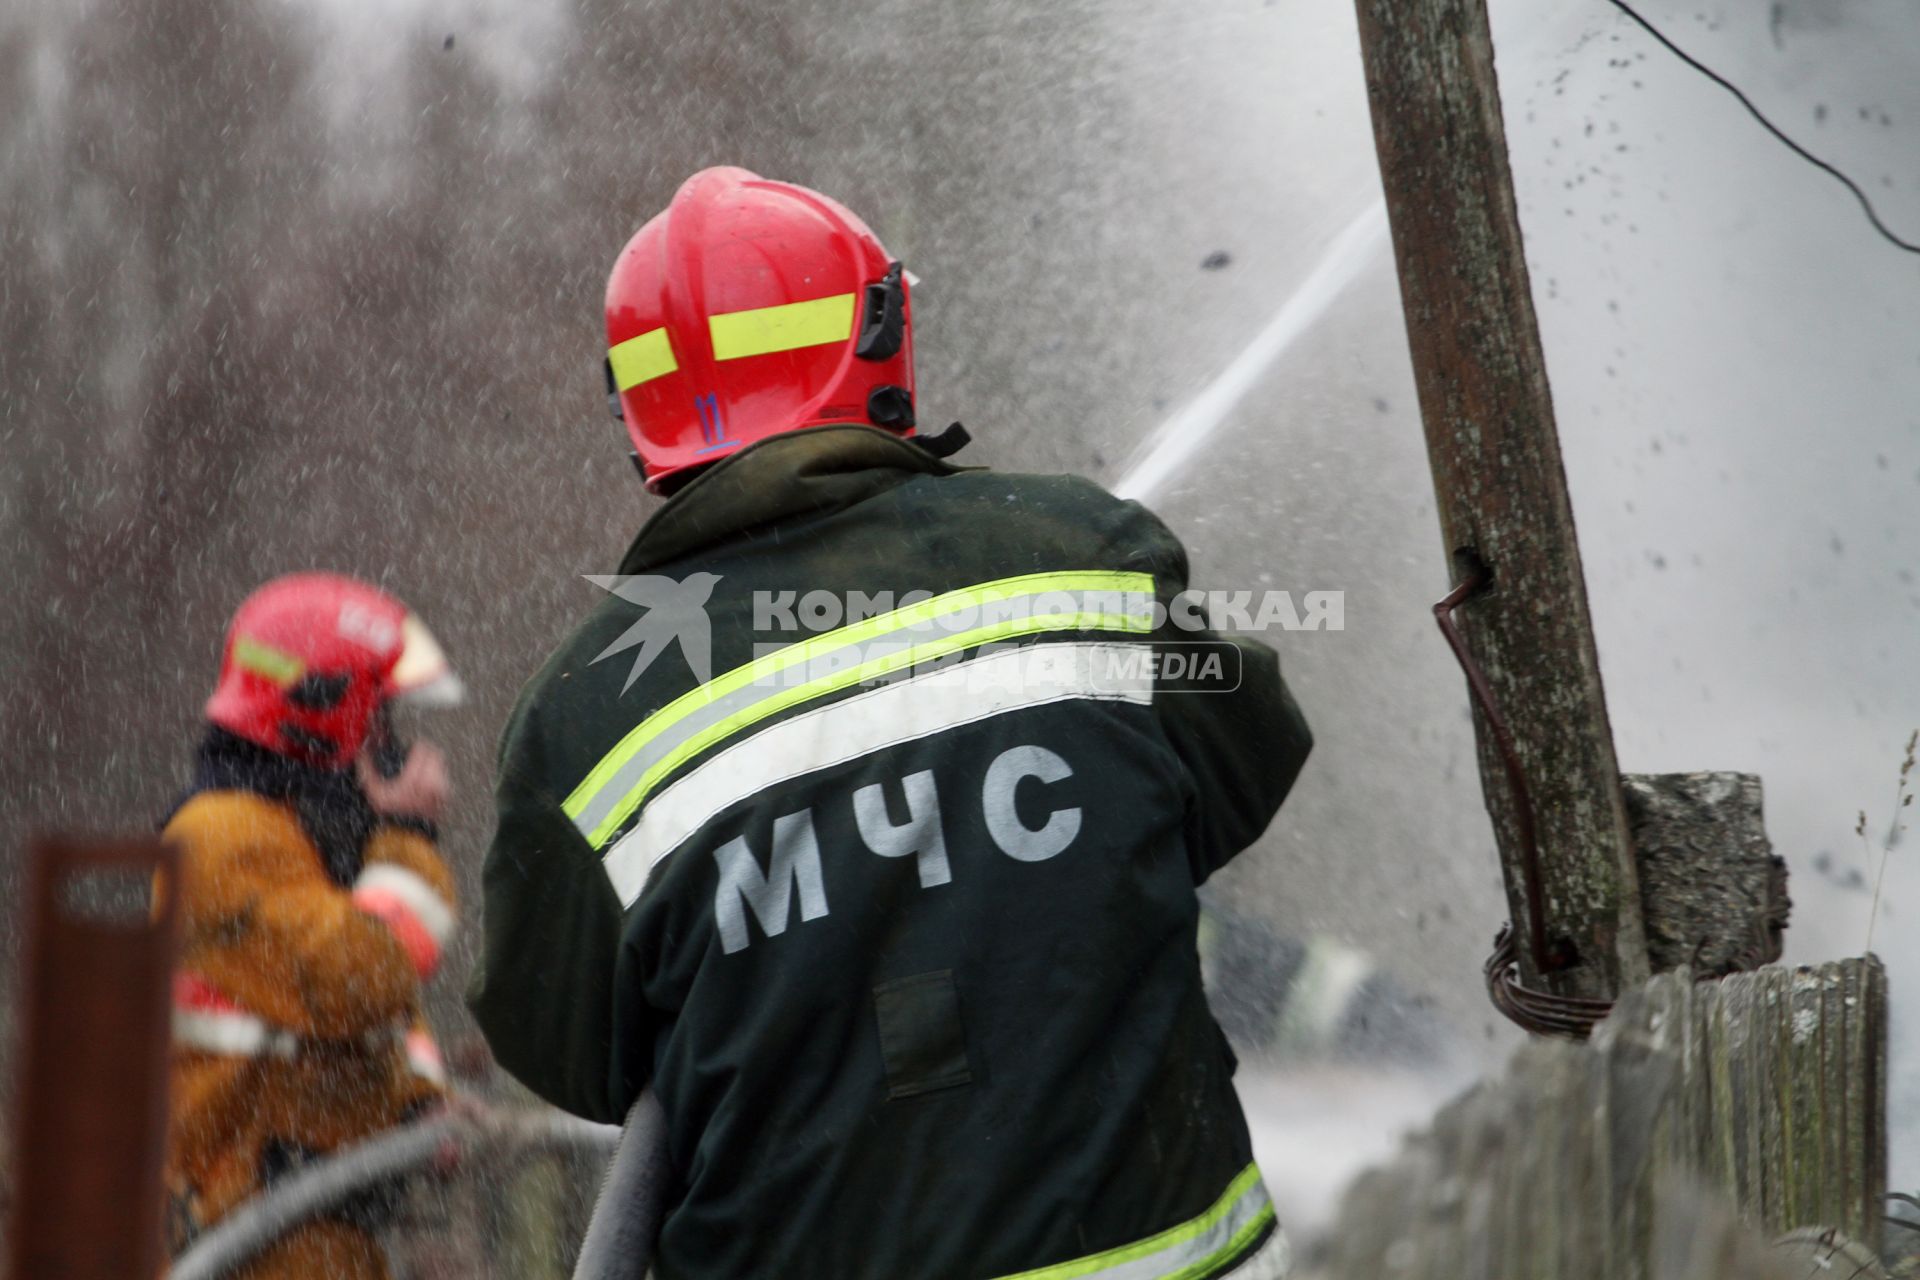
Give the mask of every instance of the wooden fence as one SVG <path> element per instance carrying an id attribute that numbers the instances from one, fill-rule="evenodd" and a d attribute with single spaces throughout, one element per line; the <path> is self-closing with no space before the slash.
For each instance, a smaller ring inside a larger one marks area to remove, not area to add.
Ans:
<path id="1" fill-rule="evenodd" d="M 1506 1073 L 1448 1105 L 1393 1163 L 1363 1175 L 1346 1194 L 1322 1270 L 1336 1280 L 1720 1280 L 1826 1275 L 1863 1280 L 1875 1275 L 1885 1202 L 1886 978 L 1880 962 L 1870 957 L 1802 969 L 1772 967 L 1698 984 L 1684 971 L 1661 976 L 1626 996 L 1589 1044 L 1534 1042 L 1519 1051 Z"/>

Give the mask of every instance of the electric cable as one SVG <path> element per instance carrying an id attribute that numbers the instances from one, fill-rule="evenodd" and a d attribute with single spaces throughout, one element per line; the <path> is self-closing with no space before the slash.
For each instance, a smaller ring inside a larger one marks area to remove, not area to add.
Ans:
<path id="1" fill-rule="evenodd" d="M 1855 196 L 1875 230 L 1890 243 L 1907 252 L 1920 254 L 1920 244 L 1904 239 L 1886 225 L 1863 189 L 1835 165 L 1815 155 L 1776 126 L 1747 96 L 1737 85 L 1681 48 L 1624 0 L 1607 0 L 1610 4 L 1631 19 L 1682 61 L 1731 93 L 1761 125 L 1799 157 L 1838 180 Z"/>

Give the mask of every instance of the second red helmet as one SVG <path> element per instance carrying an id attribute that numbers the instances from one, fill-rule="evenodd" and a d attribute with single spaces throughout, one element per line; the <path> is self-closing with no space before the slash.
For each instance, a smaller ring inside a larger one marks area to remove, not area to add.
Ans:
<path id="1" fill-rule="evenodd" d="M 660 491 L 673 477 L 773 435 L 826 423 L 867 423 L 910 435 L 914 427 L 912 345 L 908 279 L 871 230 L 840 203 L 807 188 L 724 167 L 699 171 L 683 184 L 668 207 L 634 234 L 612 269 L 606 297 L 608 391 L 628 430 L 651 490 Z"/>
<path id="2" fill-rule="evenodd" d="M 301 573 L 278 578 L 260 587 L 241 604 L 230 625 L 217 686 L 204 711 L 208 721 L 264 748 L 330 771 L 347 768 L 365 745 L 380 705 L 398 697 L 445 705 L 460 699 L 461 685 L 431 633 L 403 604 L 371 585 L 333 573 Z"/>

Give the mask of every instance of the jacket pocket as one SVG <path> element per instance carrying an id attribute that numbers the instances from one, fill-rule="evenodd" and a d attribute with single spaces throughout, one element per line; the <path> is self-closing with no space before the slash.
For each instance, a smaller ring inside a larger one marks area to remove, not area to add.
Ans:
<path id="1" fill-rule="evenodd" d="M 886 1073 L 889 1099 L 898 1099 L 968 1084 L 974 1079 L 966 1047 L 957 988 L 952 970 L 938 970 L 893 980 L 873 987 L 882 1058 Z"/>

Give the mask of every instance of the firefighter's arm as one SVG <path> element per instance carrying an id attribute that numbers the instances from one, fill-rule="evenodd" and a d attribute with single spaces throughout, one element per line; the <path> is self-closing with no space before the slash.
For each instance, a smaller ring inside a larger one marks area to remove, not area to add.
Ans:
<path id="1" fill-rule="evenodd" d="M 541 782 L 539 739 L 527 707 L 524 699 L 503 740 L 496 794 L 498 827 L 483 866 L 483 943 L 467 998 L 497 1061 L 533 1092 L 567 1111 L 599 1122 L 619 1123 L 643 1081 L 624 1079 L 616 1067 L 615 976 L 623 911 L 598 855 Z"/>
<path id="2" fill-rule="evenodd" d="M 422 823 L 389 822 L 380 826 L 366 844 L 364 866 L 352 889 L 353 905 L 384 923 L 406 951 L 418 976 L 423 980 L 432 977 L 458 922 L 453 876 L 435 850 L 430 827 Z"/>
<path id="3" fill-rule="evenodd" d="M 1188 564 L 1185 549 L 1157 518 L 1140 508 L 1135 552 L 1154 573 L 1157 597 L 1168 610 L 1168 625 L 1155 635 L 1156 644 L 1233 646 L 1223 667 L 1229 676 L 1238 666 L 1238 685 L 1225 690 L 1197 680 L 1155 690 L 1155 711 L 1171 748 L 1184 767 L 1192 798 L 1189 814 L 1189 851 L 1195 883 L 1203 882 L 1262 835 L 1289 793 L 1311 750 L 1313 739 L 1305 719 L 1282 678 L 1276 651 L 1257 640 L 1179 625 L 1204 621 L 1204 613 L 1176 606 L 1176 598 L 1187 588 Z"/>
<path id="4" fill-rule="evenodd" d="M 1191 778 L 1195 796 L 1189 826 L 1195 837 L 1190 848 L 1196 884 L 1205 880 L 1263 834 L 1295 782 L 1312 748 L 1312 733 L 1280 674 L 1277 654 L 1268 646 L 1248 639 L 1207 634 L 1207 640 L 1232 644 L 1239 651 L 1240 685 L 1230 692 L 1183 688 L 1155 697 L 1162 725 Z"/>
<path id="5" fill-rule="evenodd" d="M 444 754 L 430 742 L 416 742 L 396 776 L 385 777 L 365 754 L 357 763 L 360 787 L 381 822 L 363 848 L 363 869 L 352 888 L 355 906 L 384 922 L 407 951 L 421 979 L 430 979 L 457 924 L 453 876 L 436 852 L 436 824 L 446 810 L 450 789 Z"/>

